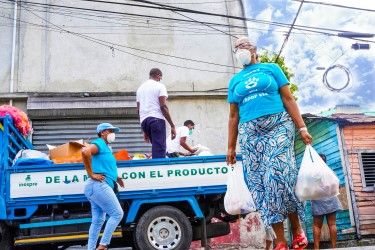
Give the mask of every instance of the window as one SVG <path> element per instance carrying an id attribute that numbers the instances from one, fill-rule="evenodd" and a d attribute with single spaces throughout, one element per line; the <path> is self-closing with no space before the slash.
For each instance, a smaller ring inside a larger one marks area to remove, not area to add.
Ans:
<path id="1" fill-rule="evenodd" d="M 360 155 L 360 159 L 362 167 L 361 169 L 362 175 L 362 179 L 363 187 L 366 189 L 370 190 L 374 190 L 375 184 L 375 152 L 361 152 Z"/>

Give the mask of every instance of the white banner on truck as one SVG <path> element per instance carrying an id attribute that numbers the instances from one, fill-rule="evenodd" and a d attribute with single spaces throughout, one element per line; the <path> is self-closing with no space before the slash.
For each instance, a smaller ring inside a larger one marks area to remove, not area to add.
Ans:
<path id="1" fill-rule="evenodd" d="M 206 186 L 226 185 L 227 173 L 232 170 L 223 162 L 213 162 L 215 163 L 183 164 L 152 166 L 124 167 L 117 170 L 119 174 L 124 180 L 125 188 L 118 187 L 120 192 L 146 190 L 192 187 Z M 23 198 L 30 197 L 53 196 L 66 195 L 83 194 L 84 183 L 88 178 L 87 174 L 85 170 L 68 170 L 66 171 L 55 171 L 20 173 L 11 174 L 10 179 L 10 198 Z"/>

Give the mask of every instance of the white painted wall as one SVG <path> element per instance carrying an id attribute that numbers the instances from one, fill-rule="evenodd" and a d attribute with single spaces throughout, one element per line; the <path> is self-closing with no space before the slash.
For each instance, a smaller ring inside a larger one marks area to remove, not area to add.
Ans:
<path id="1" fill-rule="evenodd" d="M 195 121 L 195 130 L 191 139 L 191 143 L 194 145 L 199 144 L 209 147 L 214 154 L 226 154 L 227 146 L 227 129 L 229 110 L 229 106 L 224 95 L 223 97 L 209 98 L 198 98 L 171 99 L 168 104 L 172 118 L 176 126 L 182 126 L 185 120 L 189 119 Z"/>
<path id="2" fill-rule="evenodd" d="M 183 60 L 120 47 L 124 51 L 135 55 L 132 55 L 115 50 L 114 52 L 107 46 L 100 45 L 60 30 L 54 24 L 72 32 L 82 34 L 116 44 L 181 57 L 233 66 L 232 39 L 227 35 L 218 32 L 200 24 L 191 24 L 143 18 L 131 19 L 127 16 L 89 12 L 94 15 L 110 15 L 111 19 L 102 19 L 98 17 L 89 17 L 82 15 L 82 11 L 72 14 L 63 9 L 56 10 L 49 8 L 47 12 L 41 12 L 25 5 L 27 9 L 20 9 L 20 26 L 17 47 L 18 55 L 16 64 L 17 66 L 15 92 L 133 92 L 148 76 L 149 70 L 154 67 L 159 67 L 164 73 L 163 81 L 170 91 L 198 91 L 226 87 L 228 79 L 232 76 L 234 71 L 233 67 L 225 67 Z M 47 1 L 40 2 L 78 7 L 100 9 L 122 12 L 187 19 L 170 11 L 142 9 L 128 6 L 118 6 L 95 3 L 63 1 Z M 9 77 L 11 42 L 12 28 L 0 26 L 1 35 L 0 40 L 1 49 L 0 56 L 0 79 L 2 84 L 8 85 Z M 182 7 L 211 12 L 241 16 L 242 12 L 240 1 L 208 4 L 182 5 Z M 206 21 L 225 24 L 229 23 L 244 26 L 243 21 L 235 21 L 224 18 L 206 16 L 184 13 L 188 16 L 200 21 Z M 186 69 L 166 65 L 149 60 L 159 61 L 169 64 L 228 73 L 217 73 Z M 12 17 L 12 5 L 0 4 L 8 9 L 0 9 L 0 13 Z M 11 20 L 0 18 L 0 24 L 11 23 Z M 229 33 L 229 29 L 225 27 L 215 27 Z M 7 88 L 1 88 L 0 93 L 8 93 Z M 244 30 L 230 30 L 235 33 L 244 32 Z M 101 21 L 86 20 L 87 18 L 101 20 Z M 145 57 L 151 60 L 142 59 L 135 56 Z M 171 4 L 175 1 L 162 1 Z M 54 12 L 64 12 L 63 15 Z M 40 24 L 45 27 L 35 27 Z"/>

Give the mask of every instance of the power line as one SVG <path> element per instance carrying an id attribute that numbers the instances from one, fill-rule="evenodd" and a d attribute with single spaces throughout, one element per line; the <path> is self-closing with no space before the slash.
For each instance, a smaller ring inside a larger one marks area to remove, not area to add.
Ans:
<path id="1" fill-rule="evenodd" d="M 129 15 L 133 17 L 151 18 L 163 20 L 174 21 L 180 22 L 195 23 L 194 21 L 183 19 L 172 18 L 152 16 L 129 13 L 109 11 L 104 10 L 92 9 L 82 8 L 67 6 L 63 6 L 47 4 L 36 3 L 23 1 L 23 3 L 28 3 L 35 6 L 55 8 L 66 8 L 72 10 L 79 10 L 96 12 L 109 13 L 123 15 Z M 337 36 L 337 34 L 334 34 L 320 31 L 296 27 L 299 26 L 295 24 L 294 29 L 298 30 L 302 30 L 307 32 L 325 35 L 328 36 Z M 216 23 L 204 22 L 204 23 L 212 25 L 216 25 L 237 28 L 244 28 L 246 27 L 235 25 L 231 25 Z M 347 38 L 349 39 L 371 43 L 375 43 L 375 41 L 372 41 L 354 38 Z M 278 24 L 274 24 L 282 27 L 286 27 L 287 24 L 280 25 Z M 346 31 L 338 30 L 334 30 L 334 31 L 339 32 L 348 32 Z M 333 30 L 331 29 L 323 28 L 319 28 L 320 29 L 327 30 Z M 15 1 L 9 0 L 9 2 L 13 2 Z M 311 27 L 317 29 L 319 29 L 315 27 L 314 27 Z M 305 26 L 308 27 L 310 26 Z"/>
<path id="2" fill-rule="evenodd" d="M 196 59 L 188 58 L 177 56 L 161 53 L 156 52 L 137 48 L 123 45 L 115 43 L 110 42 L 96 38 L 90 37 L 91 38 L 104 43 L 109 43 L 116 46 L 121 47 L 128 49 L 144 52 L 158 55 L 168 57 L 179 59 L 183 60 L 196 62 L 213 65 L 217 66 L 228 67 L 233 68 L 234 66 L 227 65 L 210 62 Z M 41 27 L 49 27 L 51 26 L 44 25 L 40 25 L 35 23 L 27 22 L 22 20 L 18 20 L 18 21 L 26 23 L 30 25 Z M 83 35 L 86 33 L 81 33 L 71 31 L 61 28 L 57 29 L 64 32 L 65 33 L 73 33 Z M 0 18 L 1 17 L 7 18 L 8 17 L 2 16 L 0 14 Z M 56 25 L 55 25 L 53 26 L 60 27 Z M 7 19 L 11 19 L 13 18 L 9 18 Z M 56 32 L 56 29 L 52 29 L 55 30 Z"/>
<path id="3" fill-rule="evenodd" d="M 356 7 L 349 6 L 336 4 L 321 2 L 310 1 L 296 0 L 292 0 L 298 2 L 304 1 L 303 2 L 305 3 L 314 4 L 330 6 L 335 7 L 350 9 L 355 10 L 366 11 L 371 12 L 375 12 L 375 10 L 373 9 L 360 8 Z"/>
<path id="4" fill-rule="evenodd" d="M 199 11 L 190 9 L 182 8 L 177 8 L 179 9 L 175 9 L 175 11 L 187 12 L 197 14 L 207 15 L 211 16 L 224 17 L 226 18 L 239 20 L 252 22 L 256 22 L 271 25 L 282 26 L 286 27 L 284 26 L 290 27 L 290 24 L 283 23 L 279 22 L 260 20 L 243 17 L 228 15 L 221 14 L 208 12 Z M 301 28 L 305 28 L 323 30 L 327 31 L 344 32 L 349 32 L 347 31 L 340 31 L 335 29 L 321 28 L 303 25 L 294 25 L 296 29 Z M 146 0 L 129 0 L 127 1 L 146 3 L 155 5 L 167 8 L 170 8 L 174 6 L 172 6 L 164 4 L 159 4 Z"/>
<path id="5" fill-rule="evenodd" d="M 104 10 L 85 8 L 76 7 L 60 5 L 48 4 L 39 3 L 24 1 L 20 1 L 20 3 L 24 3 L 34 5 L 46 6 L 51 7 L 56 7 L 79 10 L 88 11 L 107 13 L 123 15 L 136 16 L 140 17 L 160 19 L 172 21 L 180 21 L 185 22 L 196 23 L 196 21 L 175 18 L 161 17 L 155 16 L 130 13 Z M 269 21 L 259 20 L 241 17 L 211 13 L 207 12 L 197 11 L 181 8 L 175 8 L 174 11 L 183 11 L 196 14 L 208 15 L 212 16 L 225 17 L 231 19 L 253 22 L 277 26 L 286 27 L 290 27 L 290 24 Z M 299 30 L 321 34 L 331 36 L 338 36 L 335 34 L 319 31 L 320 30 L 335 32 L 351 32 L 349 31 L 341 30 L 325 28 L 308 26 L 304 25 L 294 25 L 294 29 Z M 354 38 L 346 38 L 348 39 L 365 42 L 371 43 L 375 43 L 375 41 L 366 40 L 362 39 Z M 212 25 L 229 26 L 224 24 L 207 22 L 202 22 L 206 24 Z M 135 2 L 140 2 L 154 4 L 156 4 L 148 1 L 137 1 Z M 9 0 L 10 2 L 14 2 L 14 0 Z M 134 1 L 136 0 L 128 0 L 130 1 Z M 240 25 L 236 27 L 241 27 Z"/>
<path id="6" fill-rule="evenodd" d="M 177 3 L 175 2 L 169 4 L 188 4 L 192 5 L 199 4 L 220 4 L 228 2 L 237 2 L 242 0 L 228 0 L 226 1 L 215 1 L 199 2 L 178 2 Z M 158 1 L 157 3 L 159 3 Z"/>
<path id="7" fill-rule="evenodd" d="M 52 8 L 47 11 L 50 13 L 71 17 L 87 20 L 90 20 L 98 22 L 102 22 L 112 24 L 117 24 L 121 26 L 103 26 L 85 25 L 77 26 L 79 25 L 69 26 L 64 25 L 64 27 L 74 27 L 97 28 L 95 27 L 104 28 L 122 28 L 123 26 L 132 27 L 146 28 L 151 27 L 158 27 L 158 29 L 168 30 L 173 31 L 199 31 L 198 35 L 205 35 L 218 34 L 216 33 L 207 33 L 207 29 L 203 29 L 196 27 L 194 29 L 187 27 L 181 23 L 184 26 L 175 25 L 155 24 L 150 24 L 144 21 L 134 21 L 138 19 L 136 19 L 123 17 L 119 19 L 118 18 L 108 17 L 100 15 L 95 15 L 83 12 L 77 13 L 80 16 L 74 15 L 74 10 L 65 11 L 64 9 L 57 11 L 52 11 L 56 8 Z M 101 19 L 109 19 L 114 20 L 112 19 L 120 20 L 124 20 L 143 24 L 147 23 L 147 26 L 139 26 L 132 24 L 119 22 L 107 21 Z M 265 31 L 270 31 L 280 33 L 287 33 L 287 31 L 272 29 L 271 30 L 259 28 L 252 28 L 252 30 Z M 318 33 L 304 32 L 290 32 L 293 34 L 300 34 L 304 35 L 308 34 L 312 35 L 323 35 Z M 46 12 L 46 10 L 35 9 L 38 8 L 48 8 L 44 6 L 36 6 L 36 8 L 29 7 L 29 9 L 39 12 Z M 247 30 L 247 28 L 240 26 L 226 25 L 226 27 L 236 29 Z M 188 28 L 188 30 L 181 30 L 171 29 L 159 28 L 159 26 L 166 27 Z M 91 18 L 83 17 L 81 16 L 97 17 L 101 20 Z M 233 33 L 239 35 L 244 35 L 247 33 Z M 0 1 L 0 3 L 13 4 L 10 2 L 4 2 Z M 12 8 L 2 8 L 5 9 L 14 9 Z M 191 26 L 194 24 L 186 24 Z M 152 35 L 158 35 L 156 34 L 149 34 Z M 169 33 L 164 35 L 170 35 Z M 192 35 L 191 33 L 186 35 Z M 333 34 L 327 34 L 332 36 Z M 181 33 L 177 35 L 182 35 Z"/>
<path id="8" fill-rule="evenodd" d="M 298 16 L 302 7 L 303 3 L 303 0 L 302 1 L 302 2 L 301 2 L 294 19 L 285 38 L 283 43 L 277 56 L 275 60 L 275 62 L 277 62 L 287 42 L 290 35 L 291 30 L 292 32 L 293 26 L 294 26 Z"/>
<path id="9" fill-rule="evenodd" d="M 230 36 L 236 37 L 226 32 L 209 25 L 197 20 L 182 14 L 178 12 L 181 8 L 172 6 L 164 7 L 167 5 L 156 3 L 152 3 L 152 4 L 157 6 L 144 5 L 136 4 L 132 4 L 120 2 L 107 1 L 99 0 L 80 0 L 78 1 L 91 2 L 104 3 L 108 4 L 121 5 L 137 7 L 149 8 L 166 10 L 171 11 L 182 16 L 191 20 L 197 22 L 210 28 Z"/>
<path id="10" fill-rule="evenodd" d="M 181 68 L 194 70 L 206 72 L 219 73 L 231 74 L 231 72 L 226 72 L 211 70 L 205 70 L 198 68 L 187 67 L 169 63 L 159 61 L 135 54 L 114 47 L 114 46 L 125 47 L 127 46 L 125 46 L 95 38 L 75 32 L 74 32 L 64 29 L 57 25 L 51 22 L 29 10 L 26 7 L 22 6 L 20 6 L 35 16 L 46 22 L 47 22 L 62 31 L 82 38 L 91 41 L 109 48 L 112 50 L 116 50 L 142 59 L 158 63 L 170 66 Z"/>

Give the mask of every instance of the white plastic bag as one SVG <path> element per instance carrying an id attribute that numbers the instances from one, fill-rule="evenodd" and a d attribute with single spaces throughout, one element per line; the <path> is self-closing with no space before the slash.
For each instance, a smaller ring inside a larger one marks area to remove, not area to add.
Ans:
<path id="1" fill-rule="evenodd" d="M 227 184 L 227 191 L 224 198 L 224 206 L 227 213 L 233 215 L 246 214 L 257 210 L 251 194 L 244 180 L 243 171 L 242 166 L 234 166 L 234 170 L 230 172 L 228 177 Z"/>
<path id="2" fill-rule="evenodd" d="M 50 160 L 49 156 L 46 154 L 42 152 L 35 150 L 27 149 L 23 149 L 19 151 L 18 152 L 15 157 L 13 161 L 13 166 L 19 158 L 41 158 L 46 160 Z"/>
<path id="3" fill-rule="evenodd" d="M 335 196 L 339 194 L 339 180 L 335 174 L 326 164 L 316 151 L 315 151 L 311 145 L 307 145 L 305 150 L 300 169 L 298 174 L 297 181 L 295 189 L 296 194 L 300 201 L 313 200 L 318 200 Z"/>

